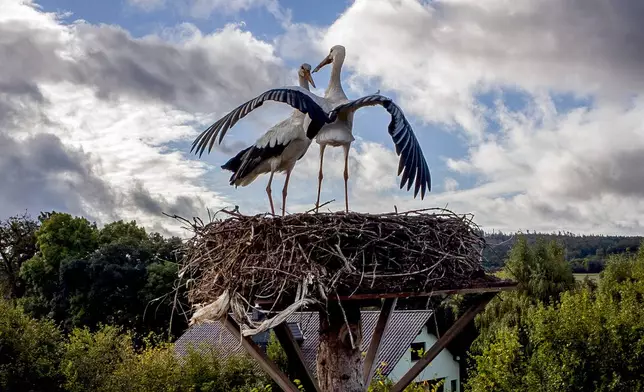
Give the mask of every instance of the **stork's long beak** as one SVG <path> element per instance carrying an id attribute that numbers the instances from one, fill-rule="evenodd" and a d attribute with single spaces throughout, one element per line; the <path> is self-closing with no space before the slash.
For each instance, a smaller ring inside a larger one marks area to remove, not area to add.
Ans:
<path id="1" fill-rule="evenodd" d="M 316 88 L 316 86 L 314 82 L 312 77 L 311 72 L 307 72 L 306 71 L 305 76 L 308 81 L 312 86 L 314 88 Z"/>
<path id="2" fill-rule="evenodd" d="M 333 59 L 330 53 L 322 62 L 321 61 L 315 69 L 311 72 L 317 72 L 321 68 L 324 66 L 329 64 L 332 63 Z"/>

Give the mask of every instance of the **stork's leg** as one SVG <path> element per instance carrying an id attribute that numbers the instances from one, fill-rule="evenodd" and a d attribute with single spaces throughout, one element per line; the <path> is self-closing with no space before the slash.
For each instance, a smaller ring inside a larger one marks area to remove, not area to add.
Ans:
<path id="1" fill-rule="evenodd" d="M 345 145 L 343 145 L 344 151 L 344 164 L 345 162 L 344 171 L 344 179 L 345 201 L 345 206 L 347 214 L 349 212 L 348 195 L 348 179 L 349 175 L 348 170 L 348 158 L 350 147 L 349 143 Z"/>
<path id="2" fill-rule="evenodd" d="M 291 172 L 293 168 L 289 168 L 286 172 L 286 177 L 282 193 L 282 216 L 285 216 L 285 209 L 287 194 L 287 190 L 291 173 Z"/>
<path id="3" fill-rule="evenodd" d="M 317 214 L 320 204 L 320 201 L 321 185 L 323 177 L 323 158 L 326 146 L 325 144 L 320 144 L 320 163 L 319 167 L 318 186 L 316 206 L 315 210 Z"/>
<path id="4" fill-rule="evenodd" d="M 271 185 L 274 174 L 274 173 L 275 172 L 271 171 L 268 183 L 266 189 L 266 190 L 269 200 L 272 215 L 275 215 L 273 202 L 272 198 Z"/>

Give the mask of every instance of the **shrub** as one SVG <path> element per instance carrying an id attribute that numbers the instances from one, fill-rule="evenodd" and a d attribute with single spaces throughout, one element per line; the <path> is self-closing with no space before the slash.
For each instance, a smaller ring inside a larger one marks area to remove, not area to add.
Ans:
<path id="1" fill-rule="evenodd" d="M 8 392 L 19 391 L 59 391 L 62 378 L 58 371 L 59 361 L 62 351 L 62 335 L 51 321 L 37 321 L 29 317 L 19 308 L 14 308 L 7 302 L 0 300 L 0 390 Z"/>

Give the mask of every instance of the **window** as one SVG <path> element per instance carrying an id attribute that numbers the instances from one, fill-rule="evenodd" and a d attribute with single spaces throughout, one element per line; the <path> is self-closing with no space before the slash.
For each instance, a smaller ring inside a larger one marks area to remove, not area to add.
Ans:
<path id="1" fill-rule="evenodd" d="M 446 380 L 443 376 L 443 378 L 433 379 L 434 380 L 429 380 L 426 382 L 430 388 L 431 389 L 426 389 L 428 390 L 432 390 L 431 388 L 435 388 L 436 392 L 444 392 L 445 390 L 445 384 Z"/>
<path id="2" fill-rule="evenodd" d="M 454 392 L 458 392 L 458 387 L 457 380 L 453 379 L 455 380 L 451 380 L 451 391 Z"/>
<path id="3" fill-rule="evenodd" d="M 416 361 L 420 359 L 424 356 L 425 352 L 425 342 L 413 342 L 415 343 L 411 343 L 411 359 L 412 361 Z"/>

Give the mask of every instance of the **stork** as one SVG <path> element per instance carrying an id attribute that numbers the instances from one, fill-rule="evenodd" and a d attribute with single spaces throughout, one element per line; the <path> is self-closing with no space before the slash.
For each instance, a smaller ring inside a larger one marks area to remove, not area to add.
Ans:
<path id="1" fill-rule="evenodd" d="M 230 178 L 230 185 L 239 186 L 247 186 L 255 180 L 261 174 L 270 173 L 269 179 L 266 188 L 272 214 L 275 215 L 271 186 L 273 178 L 275 172 L 285 172 L 286 176 L 282 194 L 282 217 L 285 213 L 287 190 L 291 173 L 297 161 L 303 157 L 312 141 L 306 134 L 303 127 L 305 114 L 298 110 L 294 110 L 289 117 L 273 126 L 252 145 L 242 150 L 220 168 L 234 172 Z M 311 76 L 311 65 L 305 63 L 300 66 L 298 72 L 299 86 L 309 92 L 309 83 L 315 88 L 315 84 Z"/>
<path id="2" fill-rule="evenodd" d="M 316 211 L 319 206 L 319 198 L 322 175 L 322 157 L 326 145 L 345 147 L 345 208 L 348 213 L 347 171 L 349 146 L 354 139 L 352 135 L 353 112 L 363 107 L 379 105 L 386 109 L 391 116 L 388 131 L 394 143 L 396 152 L 399 157 L 398 176 L 402 174 L 400 185 L 401 190 L 406 184 L 408 192 L 414 184 L 414 198 L 420 193 L 422 200 L 426 191 L 431 191 L 431 179 L 430 172 L 423 154 L 412 128 L 401 110 L 390 98 L 377 94 L 368 95 L 354 100 L 348 100 L 343 91 L 339 93 L 333 92 L 342 88 L 339 81 L 341 67 L 345 52 L 344 47 L 338 45 L 333 47 L 328 55 L 314 71 L 329 63 L 334 62 L 330 84 L 323 98 L 301 87 L 291 86 L 271 89 L 240 105 L 206 129 L 194 140 L 191 151 L 195 149 L 202 153 L 207 147 L 209 152 L 217 138 L 220 144 L 228 130 L 244 117 L 267 101 L 274 101 L 284 103 L 305 114 L 303 127 L 309 140 L 317 137 L 321 152 L 320 171 L 318 182 L 318 198 L 316 204 Z"/>

